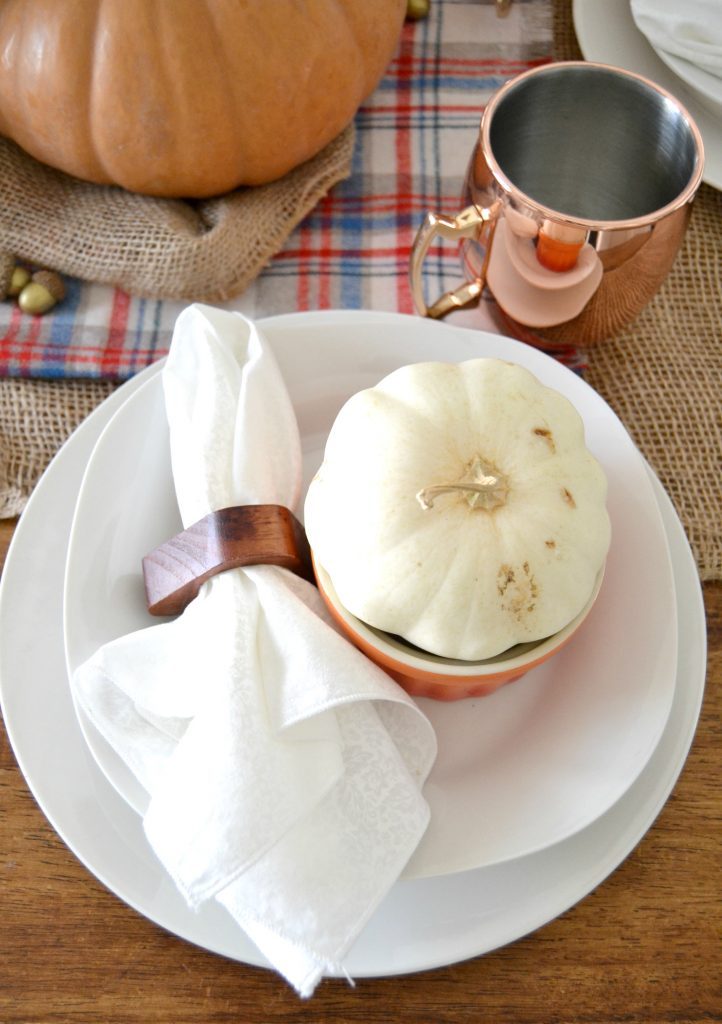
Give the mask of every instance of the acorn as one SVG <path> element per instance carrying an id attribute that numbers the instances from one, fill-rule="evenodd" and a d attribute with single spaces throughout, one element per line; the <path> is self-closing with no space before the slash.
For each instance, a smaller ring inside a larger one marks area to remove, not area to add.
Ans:
<path id="1" fill-rule="evenodd" d="M 34 272 L 31 279 L 20 292 L 18 299 L 18 304 L 23 311 L 32 315 L 41 315 L 47 312 L 65 297 L 65 289 L 62 279 L 56 272 L 47 270 L 41 270 Z"/>
<path id="2" fill-rule="evenodd" d="M 19 265 L 15 265 L 13 269 L 7 293 L 7 297 L 17 297 L 25 286 L 31 279 L 31 273 L 26 267 Z"/>
<path id="3" fill-rule="evenodd" d="M 423 19 L 427 17 L 430 11 L 430 0 L 407 0 L 406 19 L 414 21 Z"/>

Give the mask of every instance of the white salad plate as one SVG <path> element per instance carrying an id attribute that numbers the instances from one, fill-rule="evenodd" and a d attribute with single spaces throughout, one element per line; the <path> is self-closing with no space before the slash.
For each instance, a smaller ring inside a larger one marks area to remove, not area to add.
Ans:
<path id="1" fill-rule="evenodd" d="M 585 827 L 610 808 L 637 778 L 657 745 L 669 715 L 675 688 L 678 637 L 674 579 L 663 521 L 645 463 L 615 414 L 581 378 L 540 351 L 500 336 L 392 314 L 324 313 L 277 318 L 261 323 L 288 386 L 302 435 L 305 486 L 322 461 L 325 439 L 339 409 L 348 397 L 406 363 L 430 359 L 459 360 L 476 356 L 493 356 L 521 363 L 572 401 L 584 419 L 587 443 L 607 472 L 613 538 L 601 594 L 584 626 L 562 652 L 519 681 L 486 698 L 450 704 L 419 700 L 438 737 L 439 754 L 424 791 L 431 807 L 431 825 L 406 870 L 406 877 L 425 877 L 499 864 L 550 846 Z M 87 465 L 71 531 L 65 583 L 65 641 L 68 675 L 108 640 L 158 622 L 146 610 L 141 570 L 141 557 L 182 528 L 174 496 L 160 367 L 120 407 L 102 432 Z M 142 815 L 149 799 L 130 771 L 79 708 L 81 728 L 101 770 L 130 805 Z"/>
<path id="2" fill-rule="evenodd" d="M 705 165 L 703 181 L 718 189 L 722 189 L 722 123 L 698 91 L 700 82 L 696 80 L 696 87 L 679 75 L 680 67 L 673 61 L 663 61 L 634 21 L 629 0 L 573 0 L 573 21 L 578 42 L 585 59 L 614 65 L 650 78 L 677 97 L 687 108 L 701 131 L 705 149 Z"/>
<path id="3" fill-rule="evenodd" d="M 0 584 L 0 701 L 9 738 L 26 781 L 53 828 L 91 873 L 130 907 L 182 939 L 241 962 L 266 966 L 263 958 L 216 903 L 209 903 L 198 912 L 190 911 L 147 845 L 139 816 L 108 781 L 84 739 L 75 714 L 66 672 L 62 622 L 65 564 L 78 490 L 94 446 L 112 415 L 157 371 L 151 367 L 119 389 L 85 420 L 55 458 L 35 490 L 15 532 Z M 594 822 L 558 844 L 516 860 L 467 872 L 398 882 L 362 932 L 346 959 L 345 968 L 355 977 L 392 975 L 441 966 L 491 951 L 544 925 L 581 900 L 619 865 L 645 834 L 666 802 L 684 765 L 694 734 L 703 695 L 706 660 L 706 631 L 700 585 L 688 542 L 668 497 L 649 473 L 671 554 L 678 613 L 674 700 L 661 738 L 641 772 L 620 799 Z M 284 330 L 301 321 L 296 316 L 266 321 L 263 328 Z M 374 369 L 361 353 L 356 372 L 373 377 Z M 361 314 L 362 324 L 374 321 Z M 476 347 L 469 338 L 469 355 Z"/>

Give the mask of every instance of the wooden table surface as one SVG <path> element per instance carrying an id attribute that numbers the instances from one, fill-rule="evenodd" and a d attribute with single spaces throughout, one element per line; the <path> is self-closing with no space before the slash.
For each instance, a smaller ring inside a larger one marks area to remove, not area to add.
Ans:
<path id="1" fill-rule="evenodd" d="M 674 793 L 650 832 L 617 871 L 579 904 L 537 932 L 501 950 L 450 967 L 394 978 L 360 980 L 353 989 L 344 980 L 324 980 L 311 1000 L 303 1003 L 275 973 L 234 963 L 194 947 L 160 929 L 121 902 L 89 874 L 49 826 L 27 788 L 3 730 L 0 740 L 0 1020 L 3 1024 L 127 1024 L 214 1024 L 220 1022 L 247 1024 L 291 1021 L 443 1024 L 470 1021 L 498 1024 L 631 1024 L 699 1024 L 722 1020 L 721 869 L 722 767 L 722 583 L 704 587 L 708 618 L 709 658 L 705 703 L 692 751 Z M 0 522 L 0 556 L 4 557 L 14 524 Z"/>

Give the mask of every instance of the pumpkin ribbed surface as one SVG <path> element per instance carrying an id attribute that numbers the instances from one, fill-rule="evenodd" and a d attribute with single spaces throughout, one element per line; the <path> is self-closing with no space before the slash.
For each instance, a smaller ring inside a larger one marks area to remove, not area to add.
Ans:
<path id="1" fill-rule="evenodd" d="M 315 559 L 326 570 L 344 607 L 360 620 L 440 656 L 469 660 L 491 658 L 516 644 L 541 639 L 565 627 L 587 604 L 605 560 L 610 540 L 610 524 L 605 505 L 607 482 L 601 467 L 586 448 L 582 420 L 567 398 L 540 383 L 527 369 L 494 359 L 478 359 L 459 364 L 425 363 L 401 368 L 373 388 L 356 394 L 340 411 L 329 436 L 322 465 L 310 486 L 305 505 L 305 525 Z"/>
<path id="2" fill-rule="evenodd" d="M 402 0 L 198 0 L 0 0 L 0 130 L 38 159 L 78 177 L 158 196 L 206 196 L 273 180 L 318 152 L 347 125 L 364 98 L 374 89 L 395 49 L 405 10 Z"/>

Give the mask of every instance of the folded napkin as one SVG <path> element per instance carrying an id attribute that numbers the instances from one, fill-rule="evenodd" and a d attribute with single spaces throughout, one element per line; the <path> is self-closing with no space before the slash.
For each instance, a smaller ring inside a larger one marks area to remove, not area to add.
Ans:
<path id="1" fill-rule="evenodd" d="M 722 77 L 722 2 L 716 0 L 631 0 L 631 7 L 634 20 L 640 30 L 648 39 L 655 50 L 660 50 L 684 59 L 717 76 Z"/>
<path id="2" fill-rule="evenodd" d="M 76 671 L 71 683 L 82 707 L 151 795 L 143 826 L 149 843 L 192 908 L 212 899 L 221 902 L 269 961 L 306 997 L 324 974 L 345 974 L 342 961 L 353 940 L 401 872 L 427 827 L 430 811 L 420 791 L 436 755 L 435 733 L 408 695 L 334 631 L 315 587 L 279 567 L 260 566 L 228 571 L 209 580 L 181 616 L 108 643 Z M 299 497 L 301 473 L 300 438 L 291 403 L 272 353 L 253 324 L 240 315 L 195 304 L 178 317 L 163 377 L 174 479 L 181 516 L 186 527 L 212 510 L 236 504 L 276 503 L 294 507 Z"/>

